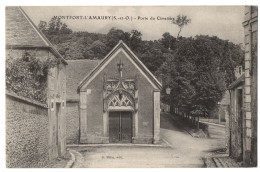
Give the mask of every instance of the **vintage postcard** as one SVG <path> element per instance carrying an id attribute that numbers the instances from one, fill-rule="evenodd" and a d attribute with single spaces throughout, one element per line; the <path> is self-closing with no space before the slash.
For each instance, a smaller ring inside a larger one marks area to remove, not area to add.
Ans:
<path id="1" fill-rule="evenodd" d="M 6 111 L 5 126 L 6 158 L 5 163 L 7 168 L 218 168 L 257 167 L 257 83 L 258 5 L 238 6 L 227 6 L 5 6 L 5 93 Z"/>

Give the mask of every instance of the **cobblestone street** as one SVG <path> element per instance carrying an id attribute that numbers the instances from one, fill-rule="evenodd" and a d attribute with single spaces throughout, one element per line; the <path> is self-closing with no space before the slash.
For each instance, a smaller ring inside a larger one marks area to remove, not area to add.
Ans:
<path id="1" fill-rule="evenodd" d="M 133 168 L 144 167 L 172 167 L 204 167 L 203 158 L 208 155 L 211 151 L 224 148 L 224 135 L 223 137 L 224 128 L 218 127 L 209 128 L 212 134 L 212 138 L 207 139 L 195 138 L 185 131 L 179 123 L 171 118 L 168 114 L 161 114 L 161 136 L 163 140 L 165 140 L 166 144 L 156 145 L 135 145 L 131 144 L 105 145 L 93 145 L 83 146 L 85 145 L 71 147 L 69 148 L 71 153 L 75 155 L 75 163 L 73 164 L 73 168 L 78 168 L 93 167 L 100 168 L 117 167 L 128 168 L 135 167 Z"/>

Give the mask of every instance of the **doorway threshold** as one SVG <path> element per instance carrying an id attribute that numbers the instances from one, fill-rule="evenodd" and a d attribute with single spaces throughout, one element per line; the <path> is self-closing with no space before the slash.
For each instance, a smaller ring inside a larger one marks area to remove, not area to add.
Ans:
<path id="1" fill-rule="evenodd" d="M 112 143 L 114 144 L 108 143 L 110 144 L 69 144 L 68 143 L 67 148 L 78 147 L 169 147 L 169 145 L 159 144 L 139 144 L 127 143 L 121 144 L 123 143 Z"/>

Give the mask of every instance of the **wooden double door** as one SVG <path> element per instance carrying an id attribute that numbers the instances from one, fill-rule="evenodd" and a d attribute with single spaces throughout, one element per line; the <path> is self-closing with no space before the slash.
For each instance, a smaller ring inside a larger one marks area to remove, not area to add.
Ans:
<path id="1" fill-rule="evenodd" d="M 112 143 L 131 143 L 132 141 L 132 112 L 124 111 L 117 111 L 115 112 L 110 112 L 109 115 L 109 142 Z"/>

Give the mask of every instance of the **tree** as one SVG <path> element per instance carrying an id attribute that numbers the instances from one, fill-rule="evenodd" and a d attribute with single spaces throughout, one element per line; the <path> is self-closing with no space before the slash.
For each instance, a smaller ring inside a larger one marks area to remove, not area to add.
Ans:
<path id="1" fill-rule="evenodd" d="M 133 30 L 130 32 L 129 45 L 131 49 L 131 50 L 135 51 L 139 51 L 140 49 L 140 48 L 142 41 L 142 33 L 137 30 Z"/>
<path id="2" fill-rule="evenodd" d="M 130 37 L 130 33 L 126 32 L 123 32 L 125 31 L 112 27 L 114 28 L 111 28 L 106 37 L 106 45 L 110 51 L 120 40 L 121 40 L 128 44 Z"/>
<path id="3" fill-rule="evenodd" d="M 72 30 L 68 28 L 67 24 L 65 23 L 63 23 L 59 31 L 61 35 L 62 34 L 71 34 L 72 32 Z"/>
<path id="4" fill-rule="evenodd" d="M 192 20 L 187 18 L 189 17 L 182 15 L 178 15 L 176 20 L 175 17 L 172 21 L 172 24 L 174 24 L 178 26 L 179 27 L 179 31 L 177 36 L 177 40 L 178 39 L 181 32 L 184 26 L 189 24 L 191 21 Z"/>
<path id="5" fill-rule="evenodd" d="M 91 44 L 90 50 L 94 53 L 92 54 L 95 54 L 95 58 L 101 59 L 105 56 L 106 52 L 106 45 L 100 41 L 98 40 L 96 41 Z"/>
<path id="6" fill-rule="evenodd" d="M 172 89 L 170 97 L 166 98 L 165 92 L 162 92 L 162 101 L 167 101 L 171 100 L 171 103 L 176 107 L 187 113 L 197 117 L 207 115 L 214 109 L 223 96 L 223 94 L 230 82 L 234 81 L 234 73 L 232 72 L 236 66 L 243 63 L 243 52 L 239 46 L 216 37 L 202 36 L 197 36 L 194 38 L 183 38 L 176 42 L 179 51 L 170 51 L 168 57 L 161 67 L 157 71 L 163 78 L 164 86 L 169 85 Z"/>
<path id="7" fill-rule="evenodd" d="M 43 31 L 42 32 L 46 30 L 47 28 L 47 22 L 43 21 L 40 21 L 40 23 L 38 25 L 39 30 Z"/>
<path id="8" fill-rule="evenodd" d="M 67 59 L 92 59 L 96 58 L 101 59 L 121 40 L 125 42 L 141 60 L 150 71 L 158 76 L 162 76 L 163 84 L 164 88 L 167 85 L 172 88 L 171 95 L 165 95 L 165 91 L 162 92 L 162 101 L 173 105 L 183 112 L 196 116 L 208 115 L 221 99 L 228 85 L 235 80 L 234 69 L 237 65 L 243 65 L 243 52 L 240 47 L 226 40 L 222 40 L 215 36 L 199 36 L 186 38 L 184 37 L 179 38 L 182 28 L 191 21 L 185 16 L 179 15 L 176 20 L 173 20 L 173 24 L 177 24 L 180 29 L 177 38 L 173 37 L 170 33 L 165 32 L 160 40 L 148 41 L 142 40 L 142 36 L 141 32 L 134 30 L 128 32 L 115 28 L 111 28 L 107 34 L 103 34 L 83 32 L 73 32 L 64 24 L 58 19 L 52 18 L 48 25 L 42 22 L 39 25 L 43 32 L 58 49 L 61 54 Z"/>
<path id="9" fill-rule="evenodd" d="M 71 34 L 72 32 L 73 31 L 69 28 L 68 27 L 66 23 L 62 23 L 60 19 L 61 18 L 57 18 L 53 17 L 48 23 L 44 21 L 40 21 L 40 24 L 39 22 L 38 27 L 52 43 L 57 44 L 61 42 L 63 42 L 67 40 L 67 36 Z"/>
<path id="10" fill-rule="evenodd" d="M 162 36 L 164 37 L 159 41 L 161 41 L 165 48 L 169 49 L 173 49 L 173 46 L 176 40 L 177 39 L 172 36 L 172 34 L 171 36 L 169 32 L 164 33 Z"/>
<path id="11" fill-rule="evenodd" d="M 155 73 L 158 69 L 163 63 L 165 60 L 164 52 L 164 48 L 160 41 L 156 41 L 156 40 L 154 41 L 144 41 L 140 49 L 142 49 L 141 50 L 137 52 L 138 56 L 140 59 L 152 73 Z"/>
<path id="12" fill-rule="evenodd" d="M 58 35 L 61 27 L 62 25 L 62 21 L 61 23 L 60 18 L 56 18 L 54 17 L 49 21 L 48 26 L 47 34 L 48 33 L 50 35 Z"/>

